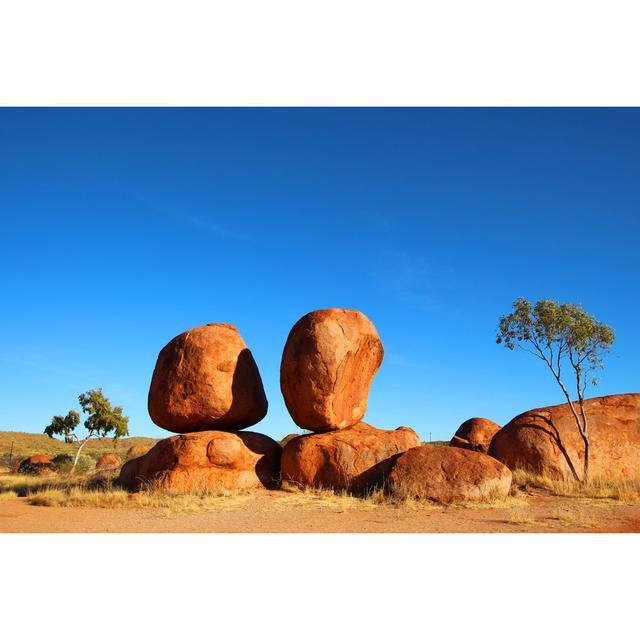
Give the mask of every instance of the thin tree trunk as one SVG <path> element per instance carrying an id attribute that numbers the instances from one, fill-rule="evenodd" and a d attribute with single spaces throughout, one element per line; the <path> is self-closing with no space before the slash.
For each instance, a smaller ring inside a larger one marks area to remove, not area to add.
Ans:
<path id="1" fill-rule="evenodd" d="M 585 453 L 583 477 L 583 483 L 586 484 L 589 480 L 590 445 L 590 440 L 588 430 L 588 423 L 586 413 L 584 409 L 584 400 L 581 394 L 580 397 L 580 406 L 583 423 L 583 427 L 580 431 L 584 444 Z"/>
<path id="2" fill-rule="evenodd" d="M 82 449 L 87 442 L 90 438 L 90 436 L 89 436 L 81 443 L 76 453 L 71 471 L 70 470 L 70 474 L 71 476 L 74 472 Z"/>

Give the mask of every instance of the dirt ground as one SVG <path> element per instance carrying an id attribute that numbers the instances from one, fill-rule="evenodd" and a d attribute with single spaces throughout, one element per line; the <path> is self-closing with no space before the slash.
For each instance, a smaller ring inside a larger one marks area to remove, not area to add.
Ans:
<path id="1" fill-rule="evenodd" d="M 386 505 L 353 506 L 300 504 L 282 499 L 278 492 L 260 492 L 231 507 L 194 513 L 163 513 L 153 509 L 136 507 L 121 509 L 32 506 L 23 498 L 11 498 L 0 502 L 0 532 L 17 533 L 265 533 L 490 533 L 542 532 L 547 533 L 605 532 L 609 533 L 640 532 L 640 504 L 623 504 L 605 500 L 566 498 L 532 493 L 507 506 L 470 507 L 456 506 L 425 506 L 401 507 Z"/>

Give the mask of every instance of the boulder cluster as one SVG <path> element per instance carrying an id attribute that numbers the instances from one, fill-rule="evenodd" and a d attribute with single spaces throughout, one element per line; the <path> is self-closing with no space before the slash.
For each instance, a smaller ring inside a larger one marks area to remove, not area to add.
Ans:
<path id="1" fill-rule="evenodd" d="M 535 410 L 520 415 L 503 428 L 485 418 L 472 418 L 461 424 L 448 446 L 422 445 L 416 432 L 405 426 L 390 430 L 377 428 L 364 422 L 370 387 L 384 357 L 383 345 L 372 322 L 361 312 L 350 309 L 326 309 L 309 312 L 292 327 L 283 350 L 280 373 L 281 389 L 287 409 L 296 425 L 311 433 L 287 436 L 283 447 L 266 435 L 243 430 L 256 424 L 266 415 L 268 405 L 257 364 L 237 329 L 230 324 L 211 324 L 191 329 L 174 338 L 160 351 L 151 381 L 148 401 L 149 415 L 157 425 L 178 435 L 162 440 L 144 454 L 128 460 L 121 469 L 119 482 L 133 491 L 148 488 L 182 492 L 225 489 L 277 488 L 281 484 L 342 490 L 363 494 L 379 488 L 394 495 L 441 502 L 478 501 L 508 496 L 514 469 L 523 466 L 556 476 L 567 476 L 568 467 L 555 437 L 561 432 L 571 456 L 580 459 L 580 448 L 567 404 Z M 615 468 L 623 475 L 635 473 L 640 462 L 640 393 L 589 400 L 586 407 L 593 430 L 593 471 Z"/>

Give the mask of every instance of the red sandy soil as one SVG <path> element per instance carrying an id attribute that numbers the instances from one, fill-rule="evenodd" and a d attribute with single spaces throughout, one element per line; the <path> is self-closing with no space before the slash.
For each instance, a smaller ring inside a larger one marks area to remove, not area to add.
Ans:
<path id="1" fill-rule="evenodd" d="M 542 494 L 528 494 L 518 506 L 487 507 L 435 506 L 423 508 L 384 506 L 341 508 L 337 506 L 327 508 L 311 505 L 300 506 L 278 504 L 278 493 L 264 491 L 237 505 L 219 510 L 165 515 L 151 508 L 110 509 L 102 508 L 46 507 L 28 505 L 26 498 L 14 498 L 0 502 L 0 532 L 23 533 L 120 533 L 306 533 L 490 533 L 541 532 L 550 533 L 605 532 L 609 533 L 640 532 L 640 504 L 625 504 L 608 501 L 556 497 Z"/>

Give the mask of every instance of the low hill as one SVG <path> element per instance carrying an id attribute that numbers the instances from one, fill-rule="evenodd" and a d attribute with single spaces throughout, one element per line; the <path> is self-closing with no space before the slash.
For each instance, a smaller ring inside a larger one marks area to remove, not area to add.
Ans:
<path id="1" fill-rule="evenodd" d="M 77 450 L 77 444 L 69 444 L 57 439 L 53 439 L 44 434 L 7 431 L 0 431 L 0 462 L 7 465 L 20 459 L 37 454 L 44 454 L 55 455 L 63 453 L 73 455 Z M 133 445 L 153 446 L 159 439 L 147 437 L 128 437 L 119 439 L 115 444 L 112 438 L 97 438 L 89 440 L 83 449 L 83 453 L 96 458 L 105 453 L 117 453 L 123 460 L 128 449 Z"/>

